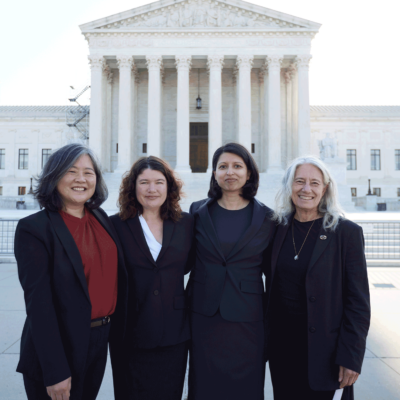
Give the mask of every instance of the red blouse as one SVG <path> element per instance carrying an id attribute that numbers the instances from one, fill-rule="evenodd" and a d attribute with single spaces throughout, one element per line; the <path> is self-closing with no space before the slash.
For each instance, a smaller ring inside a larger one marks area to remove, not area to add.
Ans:
<path id="1" fill-rule="evenodd" d="M 74 239 L 80 253 L 87 284 L 92 307 L 91 320 L 114 314 L 117 299 L 117 276 L 118 262 L 117 247 L 112 239 L 90 211 L 85 207 L 85 216 L 81 219 L 61 211 L 60 214 Z"/>

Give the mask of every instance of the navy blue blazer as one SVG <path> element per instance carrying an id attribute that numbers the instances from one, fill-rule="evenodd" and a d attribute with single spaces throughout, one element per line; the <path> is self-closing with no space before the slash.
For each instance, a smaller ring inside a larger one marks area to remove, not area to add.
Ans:
<path id="1" fill-rule="evenodd" d="M 266 256 L 266 251 L 272 240 L 275 228 L 275 224 L 271 220 L 272 210 L 267 207 L 256 199 L 253 200 L 254 204 L 252 220 L 249 227 L 226 258 L 223 254 L 207 207 L 215 200 L 211 199 L 205 199 L 191 204 L 190 212 L 195 218 L 195 256 L 194 267 L 191 273 L 188 288 L 190 300 L 190 306 L 193 311 L 208 316 L 213 316 L 219 308 L 222 318 L 230 321 L 241 322 L 260 321 L 264 319 L 263 307 L 264 287 L 261 274 L 270 267 Z"/>
<path id="2" fill-rule="evenodd" d="M 339 365 L 360 373 L 366 347 L 366 339 L 370 323 L 370 300 L 366 261 L 364 251 L 364 240 L 362 228 L 351 221 L 345 219 L 341 219 L 335 231 L 327 231 L 321 228 L 317 241 L 312 253 L 305 280 L 307 300 L 308 344 L 308 371 L 310 387 L 314 390 L 319 391 L 335 390 L 339 388 L 338 377 Z M 290 217 L 288 225 L 278 225 L 272 249 L 271 274 L 269 281 L 271 288 L 276 269 L 278 257 L 287 232 L 291 225 L 294 214 Z M 270 315 L 267 309 L 268 315 L 266 321 L 267 347 L 275 345 L 268 340 Z"/>
<path id="3" fill-rule="evenodd" d="M 19 278 L 24 292 L 27 316 L 22 333 L 20 359 L 17 370 L 33 379 L 44 382 L 44 386 L 51 386 L 64 380 L 74 374 L 79 375 L 83 373 L 90 338 L 91 304 L 80 254 L 73 238 L 59 213 L 47 210 L 43 210 L 20 220 L 17 226 L 15 237 L 15 256 L 17 261 Z M 126 315 L 127 275 L 123 260 L 122 252 L 116 233 L 105 212 L 100 208 L 92 211 L 96 218 L 114 241 L 118 250 L 118 293 L 116 309 L 112 317 L 110 340 L 121 341 L 124 336 Z"/>
<path id="4" fill-rule="evenodd" d="M 134 295 L 129 296 L 128 305 L 127 339 L 130 346 L 145 348 L 154 348 L 158 346 L 167 346 L 177 344 L 190 339 L 190 333 L 187 312 L 187 305 L 184 287 L 184 275 L 190 271 L 191 266 L 188 262 L 192 243 L 194 218 L 187 213 L 182 212 L 182 217 L 176 224 L 170 220 L 165 220 L 163 226 L 163 239 L 162 248 L 156 261 L 153 259 L 144 236 L 138 216 L 122 221 L 118 214 L 112 216 L 111 220 L 119 237 L 123 251 L 129 279 L 128 283 Z"/>

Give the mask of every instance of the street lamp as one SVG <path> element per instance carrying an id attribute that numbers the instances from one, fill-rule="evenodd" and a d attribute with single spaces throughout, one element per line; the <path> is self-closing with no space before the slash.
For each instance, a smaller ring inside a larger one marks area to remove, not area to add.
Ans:
<path id="1" fill-rule="evenodd" d="M 367 195 L 372 195 L 370 184 L 370 179 L 368 179 L 368 191 Z"/>
<path id="2" fill-rule="evenodd" d="M 200 97 L 200 70 L 198 67 L 198 98 L 196 100 L 196 109 L 201 109 L 202 107 L 202 99 Z"/>
<path id="3" fill-rule="evenodd" d="M 31 176 L 30 181 L 31 181 L 30 185 L 30 189 L 28 193 L 28 194 L 33 195 L 34 193 L 33 192 L 32 183 L 33 179 Z"/>

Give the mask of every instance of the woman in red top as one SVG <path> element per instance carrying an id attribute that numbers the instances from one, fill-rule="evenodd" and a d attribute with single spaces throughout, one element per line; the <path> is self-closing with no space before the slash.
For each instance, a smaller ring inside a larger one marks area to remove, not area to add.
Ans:
<path id="1" fill-rule="evenodd" d="M 54 152 L 46 164 L 38 180 L 35 196 L 44 210 L 20 220 L 15 235 L 15 252 L 20 280 L 24 291 L 27 316 L 21 339 L 21 353 L 17 371 L 22 373 L 28 400 L 91 400 L 96 398 L 103 378 L 107 357 L 107 345 L 111 334 L 117 340 L 123 340 L 126 309 L 126 271 L 115 231 L 106 214 L 99 206 L 106 200 L 108 193 L 94 154 L 85 146 L 78 144 L 70 144 Z"/>

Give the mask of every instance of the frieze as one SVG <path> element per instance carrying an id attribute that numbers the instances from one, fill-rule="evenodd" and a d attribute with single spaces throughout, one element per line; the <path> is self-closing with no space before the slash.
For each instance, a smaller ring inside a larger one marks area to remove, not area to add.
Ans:
<path id="1" fill-rule="evenodd" d="M 297 38 L 267 38 L 231 37 L 227 38 L 221 37 L 197 37 L 189 36 L 173 38 L 156 38 L 152 39 L 148 38 L 144 39 L 132 37 L 113 37 L 90 37 L 89 42 L 90 48 L 96 49 L 107 48 L 111 48 L 162 47 L 225 47 L 301 47 L 310 46 L 312 39 L 303 37 Z"/>
<path id="2" fill-rule="evenodd" d="M 103 29 L 107 30 L 137 28 L 196 28 L 230 28 L 228 27 L 239 28 L 259 27 L 266 28 L 298 28 L 303 26 L 291 23 L 256 12 L 214 1 L 206 0 L 189 0 L 180 3 L 164 7 L 134 16 L 112 23 L 100 26 L 96 29 Z"/>

